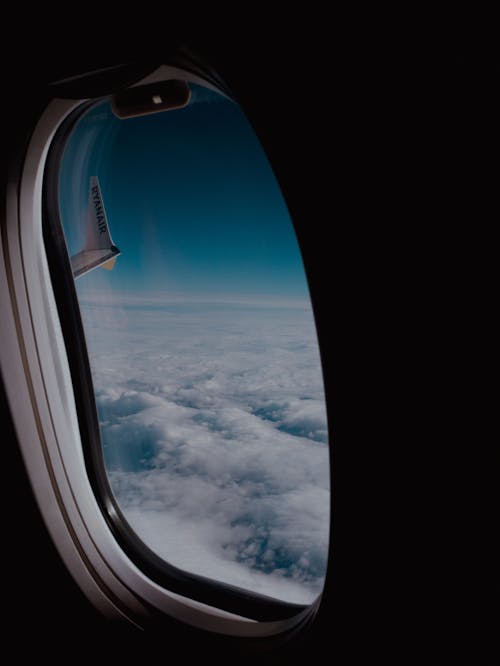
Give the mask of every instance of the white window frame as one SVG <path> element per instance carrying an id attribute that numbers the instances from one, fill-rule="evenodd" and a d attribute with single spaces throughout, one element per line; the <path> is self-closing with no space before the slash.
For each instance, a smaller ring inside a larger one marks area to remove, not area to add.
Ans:
<path id="1" fill-rule="evenodd" d="M 156 583 L 134 564 L 114 537 L 100 509 L 86 472 L 70 370 L 50 278 L 42 232 L 42 191 L 45 166 L 50 144 L 57 130 L 70 113 L 89 100 L 54 99 L 48 106 L 33 131 L 19 176 L 13 176 L 8 183 L 6 218 L 3 223 L 0 263 L 1 319 L 0 366 L 16 432 L 33 491 L 48 530 L 66 566 L 87 597 L 102 614 L 114 618 L 124 618 L 140 627 L 147 625 L 151 606 L 162 613 L 193 626 L 223 634 L 245 637 L 260 637 L 277 635 L 296 627 L 317 612 L 321 597 L 299 614 L 286 620 L 260 622 L 233 614 L 172 592 Z M 170 66 L 163 66 L 135 85 L 179 78 L 218 90 L 196 75 Z"/>

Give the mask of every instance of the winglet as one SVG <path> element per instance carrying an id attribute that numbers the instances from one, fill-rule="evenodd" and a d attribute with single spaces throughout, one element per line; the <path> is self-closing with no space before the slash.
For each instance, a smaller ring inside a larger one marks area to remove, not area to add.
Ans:
<path id="1" fill-rule="evenodd" d="M 82 251 L 71 257 L 72 270 L 75 279 L 100 266 L 111 271 L 120 252 L 112 240 L 106 215 L 99 183 L 97 176 L 92 176 L 90 180 L 89 193 L 89 204 L 87 218 L 85 245 Z"/>

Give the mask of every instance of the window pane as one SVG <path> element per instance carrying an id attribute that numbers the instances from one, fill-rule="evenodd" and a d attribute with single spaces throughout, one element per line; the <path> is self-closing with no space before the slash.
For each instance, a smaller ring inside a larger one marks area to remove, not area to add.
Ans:
<path id="1" fill-rule="evenodd" d="M 291 602 L 310 603 L 322 589 L 328 548 L 329 506 L 328 436 L 320 360 L 311 305 L 300 253 L 287 209 L 272 171 L 255 134 L 237 104 L 203 87 L 191 85 L 191 102 L 186 108 L 123 120 L 115 117 L 107 100 L 91 108 L 79 120 L 67 142 L 59 174 L 60 209 L 70 257 L 89 266 L 91 256 L 102 264 L 75 279 L 94 383 L 106 469 L 114 496 L 135 533 L 166 562 L 186 571 Z M 120 253 L 110 260 L 104 256 L 114 242 Z M 106 218 L 112 238 L 106 237 Z"/>

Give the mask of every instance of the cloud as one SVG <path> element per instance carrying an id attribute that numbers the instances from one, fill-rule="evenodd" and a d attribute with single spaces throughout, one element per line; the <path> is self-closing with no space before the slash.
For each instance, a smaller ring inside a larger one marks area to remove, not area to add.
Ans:
<path id="1" fill-rule="evenodd" d="M 244 305 L 181 303 L 140 308 L 127 306 L 122 299 L 119 307 L 107 306 L 104 318 L 101 307 L 88 299 L 82 307 L 96 392 L 106 462 L 112 488 L 128 521 L 143 541 L 166 560 L 179 568 L 289 601 L 308 603 L 321 591 L 328 549 L 329 502 L 328 441 L 319 357 L 311 312 L 306 308 L 279 308 Z"/>

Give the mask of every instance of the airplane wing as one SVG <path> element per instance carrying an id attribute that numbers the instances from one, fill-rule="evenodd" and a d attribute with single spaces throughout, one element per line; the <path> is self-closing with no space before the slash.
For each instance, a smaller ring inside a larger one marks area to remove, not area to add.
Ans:
<path id="1" fill-rule="evenodd" d="M 114 244 L 111 237 L 100 188 L 97 176 L 90 177 L 89 202 L 87 217 L 86 237 L 84 249 L 71 257 L 72 268 L 74 277 L 77 278 L 100 266 L 111 271 L 120 251 Z"/>

